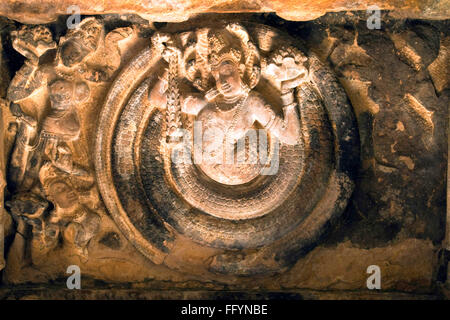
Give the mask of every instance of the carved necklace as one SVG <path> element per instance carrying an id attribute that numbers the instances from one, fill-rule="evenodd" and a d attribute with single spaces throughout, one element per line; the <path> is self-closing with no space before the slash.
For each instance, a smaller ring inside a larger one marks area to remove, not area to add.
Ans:
<path id="1" fill-rule="evenodd" d="M 224 144 L 230 132 L 232 132 L 235 128 L 240 115 L 243 108 L 244 104 L 247 99 L 248 95 L 247 91 L 238 101 L 234 109 L 234 113 L 232 118 L 231 125 L 227 127 L 227 128 L 224 135 L 223 142 Z M 217 112 L 224 112 L 218 106 L 217 102 L 215 102 L 215 105 Z"/>

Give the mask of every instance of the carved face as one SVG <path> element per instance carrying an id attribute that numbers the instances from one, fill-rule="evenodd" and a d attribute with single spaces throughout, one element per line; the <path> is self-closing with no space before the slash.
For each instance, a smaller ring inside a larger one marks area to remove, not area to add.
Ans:
<path id="1" fill-rule="evenodd" d="M 216 81 L 216 85 L 219 92 L 226 98 L 233 98 L 238 96 L 242 94 L 242 82 L 241 80 L 238 66 L 232 61 L 227 59 L 222 61 L 216 69 L 213 74 Z"/>
<path id="2" fill-rule="evenodd" d="M 74 206 L 78 201 L 78 197 L 75 191 L 69 186 L 64 182 L 58 181 L 53 183 L 49 186 L 48 191 L 49 196 L 55 203 L 57 205 L 62 208 L 68 208 Z"/>

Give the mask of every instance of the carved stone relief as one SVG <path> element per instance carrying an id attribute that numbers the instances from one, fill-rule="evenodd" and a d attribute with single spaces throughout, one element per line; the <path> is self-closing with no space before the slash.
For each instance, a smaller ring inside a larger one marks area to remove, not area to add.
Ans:
<path id="1" fill-rule="evenodd" d="M 6 179 L 5 175 L 6 167 L 5 146 L 4 141 L 5 137 L 4 132 L 4 127 L 3 114 L 2 110 L 7 108 L 7 104 L 6 100 L 2 98 L 6 95 L 7 85 L 7 81 L 9 81 L 9 73 L 6 67 L 5 63 L 5 59 L 3 55 L 2 38 L 0 35 L 0 75 L 1 73 L 4 81 L 0 81 L 0 199 L 4 199 L 4 190 L 6 186 Z M 4 244 L 5 230 L 5 226 L 8 216 L 4 209 L 3 202 L 0 205 L 0 252 L 4 252 L 5 248 Z M 0 272 L 5 266 L 4 254 L 0 254 Z"/>
<path id="2" fill-rule="evenodd" d="M 17 130 L 8 169 L 9 186 L 14 195 L 6 204 L 18 229 L 16 238 L 31 231 L 31 240 L 18 239 L 13 242 L 15 258 L 25 264 L 36 264 L 59 246 L 70 248 L 82 262 L 89 259 L 88 243 L 99 231 L 100 220 L 98 186 L 107 210 L 125 237 L 151 262 L 161 265 L 169 255 L 177 258 L 169 267 L 178 269 L 193 259 L 177 251 L 177 243 L 183 237 L 210 251 L 206 267 L 211 273 L 235 274 L 278 273 L 291 266 L 307 247 L 316 242 L 326 224 L 341 213 L 352 191 L 354 170 L 358 156 L 358 140 L 354 117 L 345 93 L 327 68 L 311 53 L 276 29 L 256 24 L 225 23 L 221 26 L 207 26 L 161 30 L 142 40 L 142 48 L 115 74 L 121 62 L 118 41 L 137 36 L 132 28 L 118 28 L 107 33 L 97 18 L 86 18 L 75 30 L 69 30 L 56 44 L 49 29 L 43 26 L 25 26 L 12 33 L 13 47 L 25 57 L 25 63 L 12 79 L 7 95 Z M 95 134 L 94 169 L 89 158 L 76 159 L 76 155 L 86 155 L 88 147 L 79 110 L 97 109 L 99 114 L 96 129 L 87 134 Z M 101 111 L 94 96 L 110 83 Z"/>
<path id="3" fill-rule="evenodd" d="M 397 291 L 409 276 L 421 286 L 434 275 L 429 265 L 441 237 L 441 213 L 442 139 L 445 96 L 449 86 L 445 71 L 448 38 L 424 28 L 418 30 L 440 45 L 436 50 L 427 48 L 410 32 L 378 31 L 372 39 L 359 25 L 351 33 L 349 25 L 360 20 L 342 16 L 322 24 L 295 24 L 299 29 L 259 23 L 265 19 L 194 19 L 184 23 L 164 25 L 137 23 L 104 16 L 83 18 L 77 29 L 59 29 L 52 25 L 16 25 L 10 34 L 11 52 L 24 58 L 5 90 L 3 104 L 5 162 L 6 196 L 4 222 L 8 248 L 2 282 L 9 283 L 46 282 L 64 277 L 68 265 L 79 265 L 84 277 L 122 283 L 161 281 L 161 287 L 200 288 L 262 288 L 365 289 L 364 272 L 354 272 L 356 280 L 334 281 L 354 265 L 370 264 L 376 253 L 394 266 L 408 264 L 407 253 L 415 250 L 423 263 L 406 276 L 393 267 L 390 272 L 400 279 L 391 286 Z M 429 175 L 430 181 L 422 186 L 429 196 L 420 195 L 410 182 Z M 336 268 L 326 268 L 328 261 L 336 261 Z M 389 68 L 402 71 L 392 75 Z"/>
<path id="4" fill-rule="evenodd" d="M 120 54 L 116 42 L 131 35 L 131 29 L 127 28 L 116 29 L 105 35 L 104 26 L 95 18 L 88 18 L 83 20 L 78 29 L 68 31 L 56 44 L 49 29 L 43 26 L 30 27 L 26 26 L 12 33 L 13 47 L 26 58 L 24 65 L 13 78 L 7 92 L 7 99 L 11 102 L 10 108 L 15 120 L 16 133 L 8 168 L 8 188 L 15 194 L 6 204 L 17 226 L 17 234 L 12 246 L 15 257 L 10 257 L 25 265 L 36 263 L 61 244 L 72 248 L 82 261 L 88 260 L 88 243 L 99 231 L 100 217 L 97 213 L 100 199 L 95 184 L 93 169 L 89 167 L 80 118 L 79 111 L 96 102 L 92 98 L 105 81 L 110 81 L 112 75 L 120 63 Z M 18 239 L 31 232 L 30 243 L 23 239 Z M 74 154 L 85 157 L 77 160 Z"/>

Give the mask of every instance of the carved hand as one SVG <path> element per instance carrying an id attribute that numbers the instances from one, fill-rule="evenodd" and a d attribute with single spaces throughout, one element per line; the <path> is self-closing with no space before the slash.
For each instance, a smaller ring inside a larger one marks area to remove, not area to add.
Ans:
<path id="1" fill-rule="evenodd" d="M 37 27 L 24 27 L 18 31 L 14 31 L 11 33 L 13 40 L 12 44 L 15 50 L 19 52 L 29 60 L 28 63 L 35 65 L 37 65 L 41 56 L 46 52 L 51 49 L 56 49 L 56 42 L 52 40 L 52 35 L 49 29 L 45 27 L 39 26 Z"/>
<path id="2" fill-rule="evenodd" d="M 297 77 L 296 78 L 284 81 L 281 82 L 281 90 L 282 92 L 286 92 L 290 90 L 292 90 L 298 86 L 303 82 L 305 81 L 305 76 L 302 74 Z"/>
<path id="3" fill-rule="evenodd" d="M 287 49 L 282 49 L 276 53 L 267 67 L 267 73 L 280 82 L 282 92 L 286 92 L 290 89 L 293 89 L 303 82 L 307 76 L 308 72 L 306 68 L 303 63 L 306 61 L 306 58 L 297 53 L 294 49 L 289 48 Z"/>

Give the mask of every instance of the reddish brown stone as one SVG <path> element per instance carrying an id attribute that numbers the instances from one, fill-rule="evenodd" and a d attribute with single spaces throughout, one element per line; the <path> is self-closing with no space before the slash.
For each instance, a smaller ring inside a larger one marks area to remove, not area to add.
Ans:
<path id="1" fill-rule="evenodd" d="M 371 6 L 376 5 L 383 10 L 393 10 L 398 17 L 403 17 L 437 19 L 444 19 L 450 17 L 450 10 L 448 1 L 429 0 L 388 0 L 366 1 L 344 0 L 337 1 L 329 0 L 325 1 L 307 0 L 281 0 L 275 1 L 265 0 L 256 2 L 249 0 L 213 0 L 209 1 L 195 0 L 149 0 L 127 1 L 113 0 L 109 1 L 97 0 L 87 1 L 57 0 L 4 0 L 0 5 L 0 15 L 25 23 L 45 23 L 56 20 L 58 16 L 73 13 L 66 10 L 74 4 L 79 6 L 82 14 L 88 15 L 99 14 L 136 14 L 150 21 L 169 22 L 180 22 L 201 13 L 228 13 L 275 12 L 281 17 L 288 20 L 299 21 L 311 20 L 319 17 L 328 12 L 335 12 L 353 10 L 365 10 Z"/>

